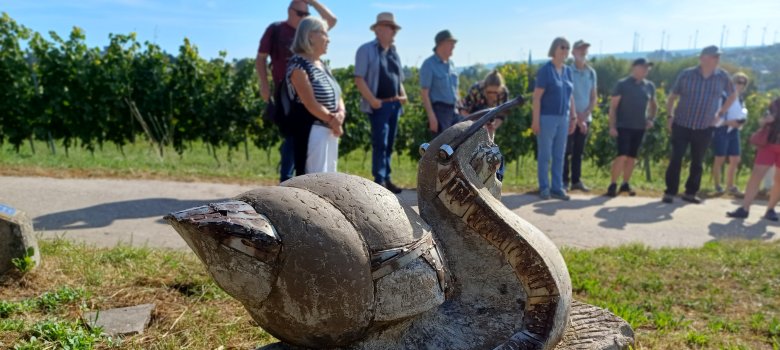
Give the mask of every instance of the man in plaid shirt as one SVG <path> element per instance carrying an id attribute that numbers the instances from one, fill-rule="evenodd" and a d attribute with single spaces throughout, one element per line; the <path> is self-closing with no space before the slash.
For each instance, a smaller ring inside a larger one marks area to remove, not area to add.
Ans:
<path id="1" fill-rule="evenodd" d="M 689 176 L 685 185 L 685 191 L 681 198 L 685 201 L 698 204 L 702 201 L 698 196 L 703 168 L 703 159 L 712 138 L 714 129 L 738 96 L 728 73 L 719 67 L 721 51 L 717 46 L 707 46 L 700 52 L 700 65 L 683 70 L 678 76 L 667 102 L 668 120 L 668 127 L 671 133 L 672 155 L 666 174 L 666 190 L 662 201 L 666 203 L 672 203 L 674 197 L 678 192 L 683 158 L 689 146 L 691 151 Z"/>

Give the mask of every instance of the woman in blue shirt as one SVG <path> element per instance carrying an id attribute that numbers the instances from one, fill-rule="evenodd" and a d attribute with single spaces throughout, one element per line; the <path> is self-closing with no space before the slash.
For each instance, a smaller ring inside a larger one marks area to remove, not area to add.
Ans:
<path id="1" fill-rule="evenodd" d="M 558 37 L 553 41 L 548 54 L 551 60 L 537 71 L 533 96 L 532 129 L 537 138 L 537 171 L 540 195 L 543 200 L 551 197 L 563 200 L 569 200 L 570 198 L 563 187 L 562 175 L 567 136 L 574 131 L 576 118 L 572 93 L 573 89 L 573 81 L 571 69 L 564 64 L 570 52 L 570 43 L 564 37 Z M 549 176 L 550 170 L 552 174 L 551 182 Z M 552 168 L 549 167 L 552 160 Z"/>

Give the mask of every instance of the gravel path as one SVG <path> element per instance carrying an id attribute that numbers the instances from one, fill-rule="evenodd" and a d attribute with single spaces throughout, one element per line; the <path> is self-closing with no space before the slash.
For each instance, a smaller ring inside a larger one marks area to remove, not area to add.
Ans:
<path id="1" fill-rule="evenodd" d="M 45 238 L 63 237 L 99 246 L 113 246 L 121 242 L 141 246 L 176 248 L 185 248 L 186 244 L 175 231 L 160 219 L 168 213 L 228 198 L 253 188 L 249 186 L 224 184 L 137 180 L 89 179 L 61 179 L 34 177 L 0 177 L 0 202 L 27 212 L 34 220 L 35 229 Z M 753 207 L 751 218 L 744 220 L 735 220 L 725 217 L 725 212 L 734 208 L 738 203 L 729 199 L 711 199 L 700 205 L 683 204 L 679 199 L 671 205 L 661 203 L 658 198 L 631 197 L 608 198 L 604 197 L 576 195 L 568 202 L 554 201 L 541 201 L 533 194 L 504 194 L 503 201 L 506 206 L 550 236 L 557 245 L 584 248 L 640 243 L 653 247 L 697 247 L 714 240 L 732 238 L 775 240 L 780 232 L 780 225 L 759 219 L 765 208 L 761 203 Z M 404 191 L 400 197 L 401 202 L 416 205 L 416 191 Z"/>

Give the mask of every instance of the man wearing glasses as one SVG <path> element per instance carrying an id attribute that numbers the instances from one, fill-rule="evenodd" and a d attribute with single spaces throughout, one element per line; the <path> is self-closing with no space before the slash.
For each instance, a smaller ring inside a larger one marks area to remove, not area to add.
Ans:
<path id="1" fill-rule="evenodd" d="M 278 86 L 285 77 L 287 62 L 292 55 L 290 50 L 296 30 L 301 20 L 310 15 L 309 4 L 321 15 L 328 25 L 329 29 L 333 28 L 336 24 L 337 19 L 329 9 L 316 0 L 295 0 L 290 3 L 287 12 L 287 20 L 273 23 L 265 30 L 261 39 L 256 59 L 256 69 L 260 85 L 260 91 L 263 101 L 267 103 L 279 100 L 278 95 L 280 89 L 274 89 L 274 98 L 271 100 L 271 91 L 268 79 L 268 68 L 267 61 L 270 56 L 271 71 L 274 87 Z M 294 148 L 291 139 L 285 136 L 280 150 L 281 156 L 281 170 L 280 181 L 283 182 L 292 177 L 294 169 Z"/>
<path id="2" fill-rule="evenodd" d="M 395 22 L 393 13 L 383 12 L 378 15 L 376 22 L 369 28 L 376 34 L 376 39 L 364 44 L 357 50 L 355 62 L 355 83 L 361 95 L 360 109 L 369 116 L 371 127 L 372 149 L 372 173 L 375 182 L 383 186 L 395 194 L 401 193 L 402 189 L 392 183 L 390 178 L 391 168 L 391 157 L 397 130 L 398 121 L 402 112 L 402 105 L 407 99 L 403 84 L 403 67 L 394 44 L 395 34 L 402 28 Z"/>
<path id="3" fill-rule="evenodd" d="M 728 73 L 719 67 L 721 51 L 717 46 L 707 46 L 700 52 L 700 65 L 683 70 L 678 76 L 667 101 L 668 127 L 671 133 L 672 154 L 666 174 L 666 190 L 661 201 L 671 204 L 679 189 L 680 175 L 684 155 L 690 145 L 690 170 L 684 193 L 681 198 L 689 203 L 699 204 L 703 200 L 696 195 L 700 188 L 704 156 L 713 136 L 714 128 L 722 119 L 737 97 L 737 93 Z M 728 96 L 723 103 L 723 96 Z"/>

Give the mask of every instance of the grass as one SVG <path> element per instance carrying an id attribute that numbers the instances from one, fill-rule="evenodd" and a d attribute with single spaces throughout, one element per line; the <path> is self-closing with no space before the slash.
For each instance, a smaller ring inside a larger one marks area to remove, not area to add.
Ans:
<path id="1" fill-rule="evenodd" d="M 199 261 L 190 252 L 122 246 L 108 249 L 99 249 L 64 240 L 45 240 L 40 242 L 43 258 L 43 264 L 19 280 L 7 279 L 0 284 L 0 348 L 35 349 L 66 348 L 68 344 L 77 349 L 178 349 L 251 348 L 274 341 L 272 337 L 258 327 L 238 302 L 229 297 L 214 284 Z M 666 249 L 654 250 L 641 246 L 587 250 L 565 249 L 563 253 L 571 273 L 575 298 L 607 308 L 630 322 L 636 333 L 637 349 L 780 349 L 780 242 L 721 241 L 710 243 L 699 249 Z M 86 311 L 143 304 L 156 303 L 151 325 L 144 334 L 121 339 L 107 337 L 98 330 L 89 330 L 78 319 Z"/>
<path id="2" fill-rule="evenodd" d="M 609 309 L 628 321 L 637 333 L 638 348 L 651 349 L 780 349 L 779 325 L 780 308 L 780 243 L 733 241 L 721 241 L 707 244 L 700 249 L 665 249 L 655 250 L 640 246 L 630 246 L 618 248 L 602 248 L 590 251 L 566 249 L 564 253 L 571 273 L 574 292 L 578 299 Z"/>
<path id="3" fill-rule="evenodd" d="M 268 153 L 250 145 L 248 151 L 249 161 L 243 148 L 229 154 L 226 148 L 217 149 L 215 158 L 204 143 L 195 142 L 180 157 L 171 147 L 165 150 L 164 157 L 160 158 L 148 144 L 140 142 L 124 146 L 124 154 L 112 144 L 106 144 L 102 150 L 97 150 L 94 154 L 82 148 L 71 148 L 67 156 L 61 146 L 55 154 L 50 153 L 45 142 L 35 141 L 35 154 L 29 144 L 25 144 L 18 153 L 8 144 L 0 145 L 0 175 L 93 178 L 159 179 L 183 181 L 201 181 L 267 185 L 278 184 L 278 169 L 279 155 L 277 146 Z M 521 192 L 532 191 L 537 188 L 536 173 L 536 162 L 532 154 L 518 161 L 507 164 L 503 192 Z M 644 168 L 637 166 L 632 181 L 633 187 L 642 195 L 656 196 L 661 194 L 665 186 L 663 181 L 666 164 L 656 164 L 651 167 L 652 181 L 646 181 Z M 357 150 L 340 158 L 339 171 L 372 179 L 370 151 Z M 395 156 L 393 162 L 393 181 L 406 188 L 416 188 L 417 163 L 408 156 Z M 586 160 L 583 167 L 583 180 L 598 193 L 605 193 L 610 181 L 608 169 L 599 169 Z M 706 169 L 702 183 L 703 194 L 707 196 L 712 187 L 710 169 Z M 743 188 L 750 171 L 740 171 L 738 183 Z M 687 170 L 683 170 L 683 182 L 687 174 Z"/>
<path id="4" fill-rule="evenodd" d="M 221 347 L 246 349 L 269 342 L 274 339 L 258 327 L 238 302 L 229 297 L 213 283 L 200 262 L 190 252 L 121 246 L 110 249 L 98 249 L 64 240 L 40 240 L 43 263 L 35 270 L 16 280 L 6 278 L 0 285 L 0 348 L 37 349 L 65 348 L 78 349 L 179 349 L 184 348 L 205 349 Z M 81 323 L 80 316 L 87 311 L 137 305 L 144 303 L 156 303 L 152 324 L 145 334 L 121 339 L 107 337 L 98 330 L 90 330 Z"/>

